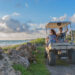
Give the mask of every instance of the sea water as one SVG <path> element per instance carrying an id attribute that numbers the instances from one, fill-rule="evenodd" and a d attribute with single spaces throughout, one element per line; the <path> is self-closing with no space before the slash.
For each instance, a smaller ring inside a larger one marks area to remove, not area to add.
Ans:
<path id="1" fill-rule="evenodd" d="M 4 46 L 15 45 L 25 43 L 30 41 L 28 40 L 0 40 L 0 46 Z"/>

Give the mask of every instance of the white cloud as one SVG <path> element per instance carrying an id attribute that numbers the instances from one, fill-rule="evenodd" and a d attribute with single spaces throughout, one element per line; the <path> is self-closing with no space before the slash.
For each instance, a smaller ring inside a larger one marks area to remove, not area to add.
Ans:
<path id="1" fill-rule="evenodd" d="M 70 19 L 71 22 L 75 23 L 75 14 L 73 14 L 73 15 Z"/>
<path id="2" fill-rule="evenodd" d="M 10 15 L 6 15 L 1 18 L 0 19 L 0 39 L 8 39 L 12 40 L 16 39 L 17 40 L 22 39 L 20 40 L 29 39 L 33 39 L 42 37 L 46 37 L 46 33 L 45 28 L 46 23 L 42 24 L 38 24 L 34 23 L 31 21 L 27 21 L 27 22 L 23 24 L 17 20 L 11 18 L 13 17 Z M 65 16 L 55 17 L 51 17 L 51 21 L 63 21 L 67 19 L 67 15 L 63 15 Z M 75 23 L 75 13 L 70 19 L 71 21 Z"/>
<path id="3" fill-rule="evenodd" d="M 33 21 L 28 21 L 23 24 L 17 20 L 11 18 L 13 17 L 10 15 L 6 15 L 1 18 L 0 19 L 0 41 L 2 39 L 3 40 L 4 39 L 9 40 L 7 39 L 14 40 L 20 40 L 29 39 L 33 39 L 42 37 L 46 37 L 46 33 L 45 28 L 46 23 L 42 24 L 38 24 L 31 22 Z M 55 17 L 51 17 L 51 21 L 65 21 L 67 18 L 68 20 L 67 15 L 63 15 L 65 16 Z M 75 14 L 71 17 L 69 17 L 70 21 L 73 21 L 71 22 L 75 23 Z M 15 15 L 13 16 L 17 16 L 19 15 Z"/>
<path id="4" fill-rule="evenodd" d="M 32 23 L 28 23 L 29 27 L 30 25 L 32 29 L 35 30 L 41 30 L 45 29 L 45 27 L 46 23 L 42 24 L 38 24 Z"/>
<path id="5" fill-rule="evenodd" d="M 43 24 L 40 24 L 39 27 L 40 28 L 44 29 L 46 24 L 47 23 Z"/>
<path id="6" fill-rule="evenodd" d="M 8 20 L 12 17 L 10 16 L 20 16 L 20 14 L 16 12 L 15 12 L 10 15 L 6 15 L 2 17 L 2 20 Z"/>
<path id="7" fill-rule="evenodd" d="M 50 15 L 51 21 L 65 21 L 67 18 L 67 20 L 73 22 L 71 23 L 75 23 L 75 15 L 74 13 L 71 17 L 67 17 L 67 15 L 65 13 L 64 16 L 56 17 L 51 17 Z"/>
<path id="8" fill-rule="evenodd" d="M 16 12 L 15 12 L 11 15 L 14 16 L 20 16 L 20 14 Z"/>
<path id="9" fill-rule="evenodd" d="M 45 37 L 45 33 L 44 35 L 45 32 L 40 32 L 39 34 L 37 33 L 28 34 L 24 32 L 16 33 L 4 33 L 0 32 L 0 40 L 21 40 L 30 39 L 34 39 L 38 38 Z"/>
<path id="10" fill-rule="evenodd" d="M 7 29 L 8 28 L 5 23 L 0 23 L 0 27 L 3 28 Z"/>
<path id="11" fill-rule="evenodd" d="M 19 26 L 17 27 L 16 32 L 14 28 L 8 25 L 6 23 L 5 26 L 2 27 L 1 25 L 4 25 L 2 24 L 0 25 L 0 40 L 4 40 L 5 39 L 5 40 L 8 40 L 9 39 L 9 40 L 25 40 L 25 39 L 36 39 L 36 38 L 41 38 L 46 36 L 45 30 L 42 29 L 40 29 L 40 27 L 39 28 L 36 28 L 32 30 L 29 30 L 29 28 L 24 25 L 25 26 L 25 30 L 24 31 L 20 31 L 21 28 Z M 1 28 L 4 28 L 1 30 Z M 7 33 L 5 33 L 6 31 Z M 39 26 L 41 25 L 41 24 Z M 5 26 L 7 26 L 5 27 Z M 30 27 L 31 28 L 31 27 Z M 42 28 L 42 27 L 41 27 Z M 27 28 L 28 28 L 28 29 Z M 15 31 L 15 32 L 14 31 Z"/>
<path id="12" fill-rule="evenodd" d="M 66 20 L 67 16 L 65 13 L 64 16 L 56 17 L 51 17 L 50 15 L 51 21 L 62 21 Z"/>
<path id="13" fill-rule="evenodd" d="M 28 25 L 26 24 L 22 24 L 18 21 L 11 18 L 11 16 L 7 15 L 3 16 L 0 20 L 0 32 L 24 32 L 29 30 Z M 24 28 L 23 29 L 23 27 L 24 27 Z"/>
<path id="14" fill-rule="evenodd" d="M 28 8 L 29 7 L 28 3 L 25 3 L 25 7 Z"/>
<path id="15" fill-rule="evenodd" d="M 10 19 L 10 15 L 6 15 L 2 17 L 2 20 L 6 20 Z"/>
<path id="16" fill-rule="evenodd" d="M 27 23 L 31 26 L 36 26 L 38 24 L 31 23 Z"/>
<path id="17" fill-rule="evenodd" d="M 33 39 L 43 37 L 45 37 L 45 30 L 42 29 L 45 27 L 45 24 L 36 24 L 29 21 L 23 24 L 17 20 L 10 18 L 13 16 L 7 15 L 6 15 L 1 18 L 0 19 L 0 40 L 3 39 L 8 40 L 6 39 L 15 40 L 13 39 L 17 40 L 22 39 L 20 40 L 25 39 Z M 34 37 L 34 35 L 35 35 L 35 36 Z"/>
<path id="18" fill-rule="evenodd" d="M 14 19 L 15 18 L 12 19 L 13 16 L 19 16 L 20 14 L 15 12 L 14 13 L 10 15 L 6 15 L 1 18 L 0 19 L 0 41 L 1 39 L 5 39 L 8 40 L 6 39 L 14 40 L 18 40 L 22 39 L 20 40 L 29 39 L 33 39 L 42 37 L 46 37 L 46 33 L 45 28 L 46 23 L 42 24 L 38 24 L 34 23 L 31 21 L 27 21 L 27 22 L 23 24 L 19 21 Z M 64 20 L 66 18 L 65 15 L 59 18 L 60 20 Z M 53 18 L 54 20 L 58 18 Z"/>
<path id="19" fill-rule="evenodd" d="M 59 17 L 60 22 L 61 21 L 64 21 L 67 17 L 66 13 L 64 16 Z"/>

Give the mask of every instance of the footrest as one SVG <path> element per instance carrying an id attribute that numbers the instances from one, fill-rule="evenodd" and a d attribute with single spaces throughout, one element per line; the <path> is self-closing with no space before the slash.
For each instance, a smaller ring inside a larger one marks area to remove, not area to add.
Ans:
<path id="1" fill-rule="evenodd" d="M 69 58 L 67 57 L 61 57 L 61 59 L 65 60 Z"/>

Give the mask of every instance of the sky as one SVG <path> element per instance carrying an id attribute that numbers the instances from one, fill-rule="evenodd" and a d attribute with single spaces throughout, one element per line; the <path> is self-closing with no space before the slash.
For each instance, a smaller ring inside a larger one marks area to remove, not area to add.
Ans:
<path id="1" fill-rule="evenodd" d="M 45 26 L 48 22 L 55 21 L 71 21 L 73 26 L 72 29 L 74 29 L 75 25 L 74 27 L 75 21 L 75 0 L 0 0 L 0 40 L 20 40 L 29 39 L 33 39 L 41 37 L 45 37 L 46 35 L 45 30 Z"/>

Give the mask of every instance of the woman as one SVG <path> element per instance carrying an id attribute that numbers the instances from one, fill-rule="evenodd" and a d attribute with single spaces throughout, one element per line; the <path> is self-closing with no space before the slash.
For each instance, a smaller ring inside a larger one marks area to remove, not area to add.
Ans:
<path id="1" fill-rule="evenodd" d="M 50 30 L 50 34 L 46 39 L 46 49 L 45 54 L 45 58 L 47 58 L 48 51 L 50 50 L 50 44 L 52 43 L 56 43 L 57 39 L 57 37 L 56 32 L 52 29 Z"/>
<path id="2" fill-rule="evenodd" d="M 52 43 L 55 43 L 57 39 L 57 36 L 55 30 L 51 29 L 50 31 L 50 35 L 46 38 L 47 46 Z"/>

